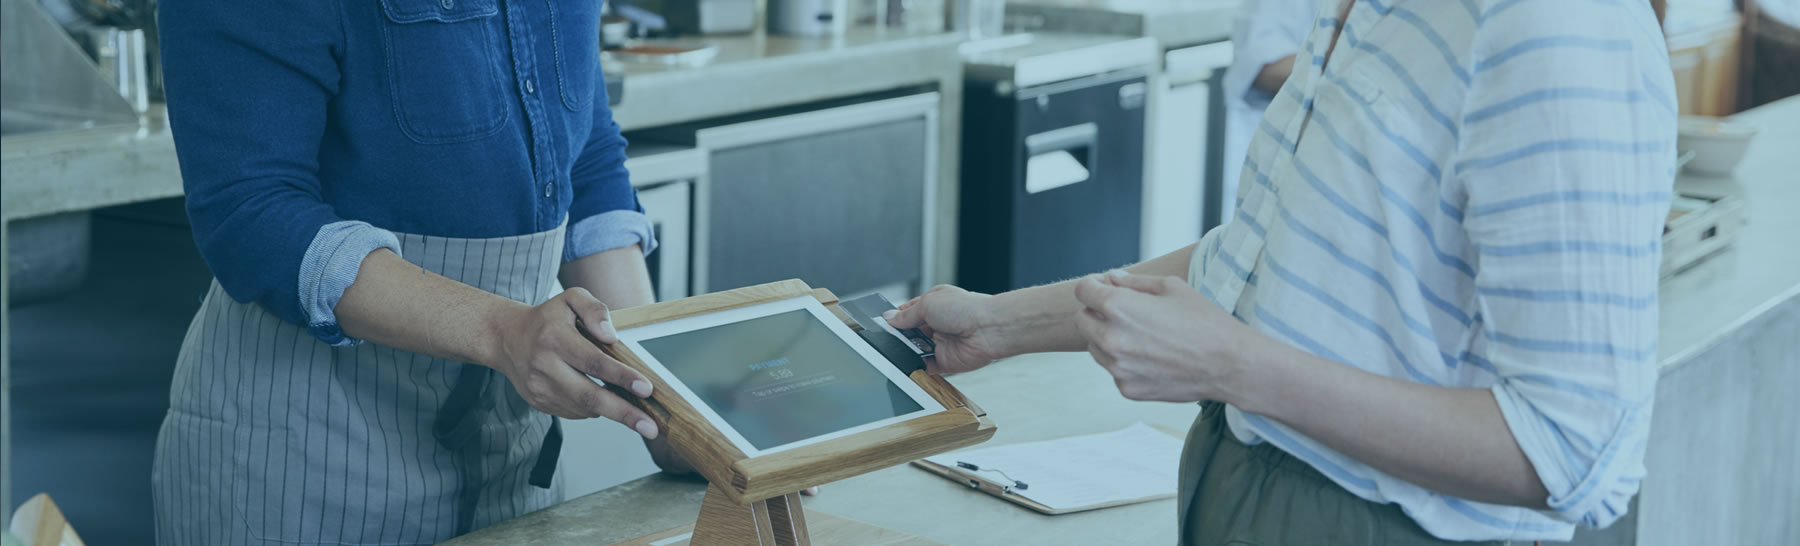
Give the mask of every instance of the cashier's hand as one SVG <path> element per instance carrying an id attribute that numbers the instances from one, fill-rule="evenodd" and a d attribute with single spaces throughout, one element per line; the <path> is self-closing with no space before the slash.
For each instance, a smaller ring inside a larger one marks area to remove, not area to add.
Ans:
<path id="1" fill-rule="evenodd" d="M 522 398 L 538 410 L 567 419 L 603 417 L 625 424 L 647 439 L 655 439 L 660 431 L 644 412 L 590 380 L 591 376 L 612 385 L 624 386 L 641 398 L 652 395 L 652 385 L 635 371 L 608 356 L 582 333 L 601 343 L 618 343 L 617 334 L 611 323 L 607 306 L 583 288 L 571 288 L 535 307 L 518 309 L 499 321 L 501 356 L 493 367 L 508 377 Z"/>
<path id="2" fill-rule="evenodd" d="M 989 295 L 974 293 L 950 285 L 940 285 L 899 306 L 897 310 L 885 313 L 883 318 L 896 328 L 917 328 L 931 337 L 935 345 L 935 358 L 927 358 L 927 372 L 934 374 L 957 373 L 978 369 L 1005 355 L 1000 352 L 1001 341 L 986 319 Z"/>
<path id="3" fill-rule="evenodd" d="M 1238 347 L 1263 335 L 1231 316 L 1178 278 L 1137 275 L 1118 270 L 1090 276 L 1079 280 L 1074 294 L 1084 307 L 1075 320 L 1088 344 L 1089 352 L 1113 377 L 1122 395 L 1129 399 L 1180 402 L 1225 399 L 1222 386 L 1238 372 Z"/>

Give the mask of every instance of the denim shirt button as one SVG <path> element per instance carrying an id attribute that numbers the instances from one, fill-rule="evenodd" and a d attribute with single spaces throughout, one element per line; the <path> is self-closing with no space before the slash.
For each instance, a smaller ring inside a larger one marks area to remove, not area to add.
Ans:
<path id="1" fill-rule="evenodd" d="M 530 94 L 535 92 L 534 78 L 528 78 L 524 83 L 524 88 L 527 94 Z M 444 0 L 446 2 L 450 2 L 454 0 Z"/>
<path id="2" fill-rule="evenodd" d="M 450 9 L 454 9 L 455 4 L 455 0 L 440 0 L 440 3 L 443 8 L 447 10 Z"/>
<path id="3" fill-rule="evenodd" d="M 554 182 L 550 183 L 546 183 L 544 189 L 544 197 L 549 198 L 553 194 L 554 186 Z"/>

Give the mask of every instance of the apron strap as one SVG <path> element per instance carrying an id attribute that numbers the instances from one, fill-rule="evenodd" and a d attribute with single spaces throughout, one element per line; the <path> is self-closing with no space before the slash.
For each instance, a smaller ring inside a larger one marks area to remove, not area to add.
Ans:
<path id="1" fill-rule="evenodd" d="M 465 364 L 458 375 L 456 382 L 439 411 L 433 429 L 434 438 L 445 448 L 455 454 L 454 460 L 462 480 L 457 497 L 457 513 L 455 537 L 471 532 L 482 486 L 485 481 L 479 446 L 481 433 L 480 420 L 473 417 L 489 406 L 486 394 L 493 370 L 489 368 Z"/>
<path id="2" fill-rule="evenodd" d="M 529 484 L 544 489 L 550 489 L 557 464 L 563 439 L 559 418 L 551 416 L 551 425 L 547 432 L 536 461 L 530 473 Z"/>

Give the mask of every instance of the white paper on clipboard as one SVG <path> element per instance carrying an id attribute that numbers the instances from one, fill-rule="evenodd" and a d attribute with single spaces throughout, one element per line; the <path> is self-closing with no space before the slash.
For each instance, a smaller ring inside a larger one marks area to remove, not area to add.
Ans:
<path id="1" fill-rule="evenodd" d="M 1028 484 L 1024 490 L 1013 488 L 1010 493 L 1044 505 L 1059 513 L 1170 497 L 1176 494 L 1182 440 L 1142 423 L 1113 432 L 977 449 L 926 457 L 926 461 L 954 469 L 967 477 L 1005 485 L 1014 480 Z M 987 471 L 978 472 L 957 468 L 957 461 L 972 463 Z"/>

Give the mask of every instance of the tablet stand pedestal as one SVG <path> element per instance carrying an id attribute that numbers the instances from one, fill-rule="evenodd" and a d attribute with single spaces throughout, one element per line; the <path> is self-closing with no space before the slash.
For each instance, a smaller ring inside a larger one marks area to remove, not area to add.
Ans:
<path id="1" fill-rule="evenodd" d="M 691 544 L 698 546 L 711 545 L 808 546 L 810 541 L 802 504 L 798 492 L 752 503 L 748 506 L 737 504 L 716 486 L 709 486 L 704 498 L 699 516 L 694 528 Z"/>

